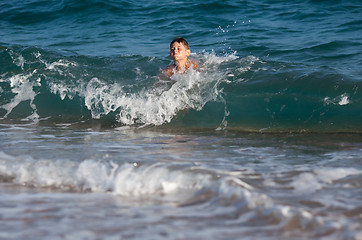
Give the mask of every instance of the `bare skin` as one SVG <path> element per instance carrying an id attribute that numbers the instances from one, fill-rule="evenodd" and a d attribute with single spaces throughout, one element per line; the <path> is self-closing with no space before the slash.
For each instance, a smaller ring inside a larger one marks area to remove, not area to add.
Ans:
<path id="1" fill-rule="evenodd" d="M 191 51 L 181 43 L 177 42 L 175 42 L 171 45 L 170 50 L 170 56 L 174 61 L 174 63 L 168 66 L 164 69 L 163 74 L 168 78 L 172 76 L 175 72 L 183 73 L 191 67 L 196 69 L 197 65 L 195 62 L 188 60 L 188 58 L 191 53 Z"/>

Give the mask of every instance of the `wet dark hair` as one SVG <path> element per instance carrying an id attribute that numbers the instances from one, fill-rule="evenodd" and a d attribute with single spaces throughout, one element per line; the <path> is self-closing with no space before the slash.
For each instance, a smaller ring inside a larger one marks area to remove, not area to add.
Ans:
<path id="1" fill-rule="evenodd" d="M 177 37 L 173 39 L 173 40 L 170 44 L 170 48 L 172 47 L 173 43 L 178 42 L 178 43 L 182 43 L 187 49 L 189 49 L 189 45 L 185 38 L 181 37 Z"/>

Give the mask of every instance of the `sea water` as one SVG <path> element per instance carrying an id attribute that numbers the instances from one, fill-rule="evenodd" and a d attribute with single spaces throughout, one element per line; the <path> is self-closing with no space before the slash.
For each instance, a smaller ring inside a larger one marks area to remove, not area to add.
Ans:
<path id="1" fill-rule="evenodd" d="M 31 0 L 22 2 L 0 1 L 0 180 L 0 239 L 309 239 L 362 239 L 362 157 L 362 69 L 362 18 L 362 5 L 360 1 L 196 1 L 81 1 L 44 1 Z M 176 35 L 188 39 L 192 52 L 191 57 L 200 67 L 164 80 L 160 75 L 164 67 L 171 63 L 169 56 L 169 44 Z"/>

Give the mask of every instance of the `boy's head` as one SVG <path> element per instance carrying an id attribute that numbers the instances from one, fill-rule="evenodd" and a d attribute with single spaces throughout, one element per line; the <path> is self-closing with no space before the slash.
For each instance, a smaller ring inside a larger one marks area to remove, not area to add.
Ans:
<path id="1" fill-rule="evenodd" d="M 178 62 L 181 61 L 187 61 L 188 57 L 191 53 L 188 42 L 183 38 L 181 37 L 177 37 L 171 42 L 170 47 L 170 55 L 173 60 Z"/>
<path id="2" fill-rule="evenodd" d="M 183 44 L 186 49 L 189 49 L 189 45 L 185 38 L 181 37 L 178 37 L 174 38 L 170 45 L 170 49 L 175 42 Z"/>

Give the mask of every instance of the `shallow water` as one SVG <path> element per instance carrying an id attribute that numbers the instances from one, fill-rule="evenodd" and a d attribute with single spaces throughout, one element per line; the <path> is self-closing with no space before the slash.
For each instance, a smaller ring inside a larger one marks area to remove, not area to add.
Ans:
<path id="1" fill-rule="evenodd" d="M 73 129 L 68 127 L 30 126 L 16 126 L 2 125 L 1 143 L 1 187 L 2 239 L 24 239 L 30 236 L 39 239 L 138 239 L 142 238 L 163 239 L 198 239 L 202 238 L 225 239 L 241 238 L 246 239 L 264 238 L 275 239 L 360 239 L 362 227 L 360 221 L 362 168 L 360 159 L 362 142 L 359 134 L 270 134 L 204 131 L 206 130 L 178 131 L 124 128 L 112 130 Z"/>
<path id="2" fill-rule="evenodd" d="M 107 0 L 45 1 L 30 0 L 25 2 L 1 1 L 0 7 L 0 52 L 0 239 L 276 239 L 362 239 L 362 204 L 361 179 L 362 123 L 361 21 L 362 5 L 360 1 L 297 1 L 291 2 L 269 1 L 119 1 Z M 192 53 L 191 58 L 199 63 L 200 69 L 192 69 L 183 75 L 176 74 L 166 82 L 159 75 L 162 69 L 169 64 L 169 44 L 174 37 L 182 35 L 189 41 Z"/>

